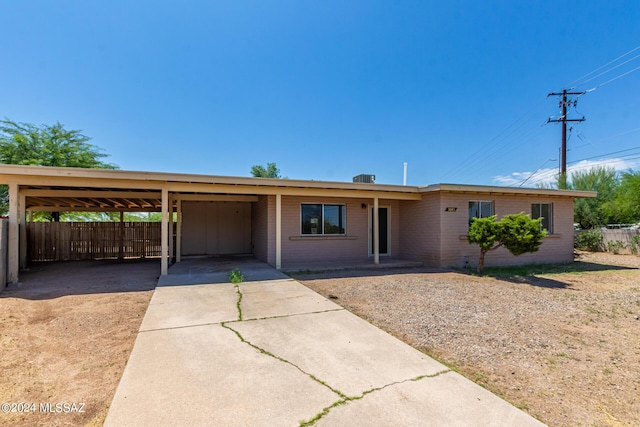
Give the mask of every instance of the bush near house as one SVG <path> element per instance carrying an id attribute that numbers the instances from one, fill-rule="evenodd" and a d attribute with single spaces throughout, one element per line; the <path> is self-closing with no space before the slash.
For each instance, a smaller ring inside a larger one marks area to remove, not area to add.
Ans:
<path id="1" fill-rule="evenodd" d="M 469 229 L 468 240 L 470 244 L 478 244 L 481 251 L 476 272 L 481 275 L 484 265 L 484 261 L 486 253 L 503 246 L 515 256 L 530 252 L 536 252 L 541 244 L 543 239 L 547 231 L 542 229 L 541 222 L 543 218 L 533 219 L 523 212 L 516 214 L 506 215 L 498 222 L 495 215 L 485 218 L 474 218 Z"/>
<path id="2" fill-rule="evenodd" d="M 603 243 L 603 236 L 601 231 L 597 229 L 593 229 L 584 231 L 577 235 L 574 242 L 574 246 L 576 249 L 589 251 L 592 252 L 598 252 L 603 251 L 604 246 Z"/>
<path id="3" fill-rule="evenodd" d="M 621 250 L 625 248 L 626 246 L 623 241 L 618 240 L 614 240 L 616 241 L 610 241 L 607 243 L 607 247 L 608 251 L 614 254 L 619 254 Z"/>

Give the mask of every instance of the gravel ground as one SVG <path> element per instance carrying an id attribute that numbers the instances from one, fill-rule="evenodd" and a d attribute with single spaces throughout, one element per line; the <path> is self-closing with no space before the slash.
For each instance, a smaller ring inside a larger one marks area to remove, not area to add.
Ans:
<path id="1" fill-rule="evenodd" d="M 485 277 L 455 271 L 416 269 L 372 271 L 344 271 L 298 276 L 304 284 L 408 343 L 445 363 L 551 426 L 640 426 L 640 258 L 636 256 L 582 253 L 575 263 L 561 267 L 539 267 L 532 273 L 514 269 L 488 270 Z"/>

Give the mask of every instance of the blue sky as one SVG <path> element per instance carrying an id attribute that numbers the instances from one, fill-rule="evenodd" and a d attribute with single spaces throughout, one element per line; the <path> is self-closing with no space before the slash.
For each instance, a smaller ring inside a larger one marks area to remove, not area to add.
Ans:
<path id="1" fill-rule="evenodd" d="M 285 177 L 346 182 L 359 173 L 374 173 L 379 183 L 402 184 L 403 162 L 408 162 L 408 185 L 422 185 L 443 182 L 495 185 L 517 185 L 537 170 L 525 185 L 533 185 L 557 171 L 561 125 L 544 124 L 547 118 L 560 116 L 557 101 L 546 94 L 589 79 L 575 91 L 601 86 L 581 97 L 570 118 L 587 117 L 585 122 L 575 125 L 568 144 L 569 167 L 586 167 L 598 162 L 621 169 L 640 166 L 640 69 L 640 50 L 640 2 L 632 1 L 324 1 L 64 1 L 0 1 L 0 118 L 39 124 L 63 123 L 68 129 L 80 129 L 122 169 L 248 176 L 252 165 L 276 162 Z M 625 53 L 630 53 L 602 69 L 598 69 Z"/>

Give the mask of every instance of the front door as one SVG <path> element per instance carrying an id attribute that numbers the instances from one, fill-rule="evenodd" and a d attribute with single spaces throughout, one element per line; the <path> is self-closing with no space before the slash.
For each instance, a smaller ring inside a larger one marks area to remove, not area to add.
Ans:
<path id="1" fill-rule="evenodd" d="M 389 255 L 389 207 L 378 207 L 379 223 L 379 255 Z M 369 255 L 373 255 L 374 251 L 373 224 L 374 224 L 373 217 L 374 208 L 371 208 L 369 221 L 371 225 L 370 228 L 370 234 L 369 238 L 370 242 L 370 251 Z"/>

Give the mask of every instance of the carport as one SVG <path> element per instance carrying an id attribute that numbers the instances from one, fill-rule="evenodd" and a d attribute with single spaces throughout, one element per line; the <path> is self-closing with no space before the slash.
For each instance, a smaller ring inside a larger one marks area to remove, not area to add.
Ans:
<path id="1" fill-rule="evenodd" d="M 373 208 L 372 227 L 372 257 L 375 264 L 379 263 L 378 204 L 380 199 L 389 198 L 396 200 L 420 200 L 421 196 L 415 187 L 404 187 L 356 183 L 336 183 L 258 178 L 226 177 L 202 175 L 14 165 L 0 165 L 0 182 L 9 186 L 9 214 L 7 276 L 7 283 L 17 283 L 20 268 L 26 266 L 27 258 L 26 226 L 29 213 L 38 211 L 157 212 L 162 212 L 160 256 L 161 275 L 167 275 L 170 259 L 180 263 L 182 255 L 213 255 L 249 252 L 278 269 L 282 268 L 282 237 L 283 197 L 295 197 L 353 199 L 365 201 Z M 346 235 L 337 240 L 348 241 L 355 237 Z M 170 213 L 175 213 L 176 221 L 169 221 Z"/>

